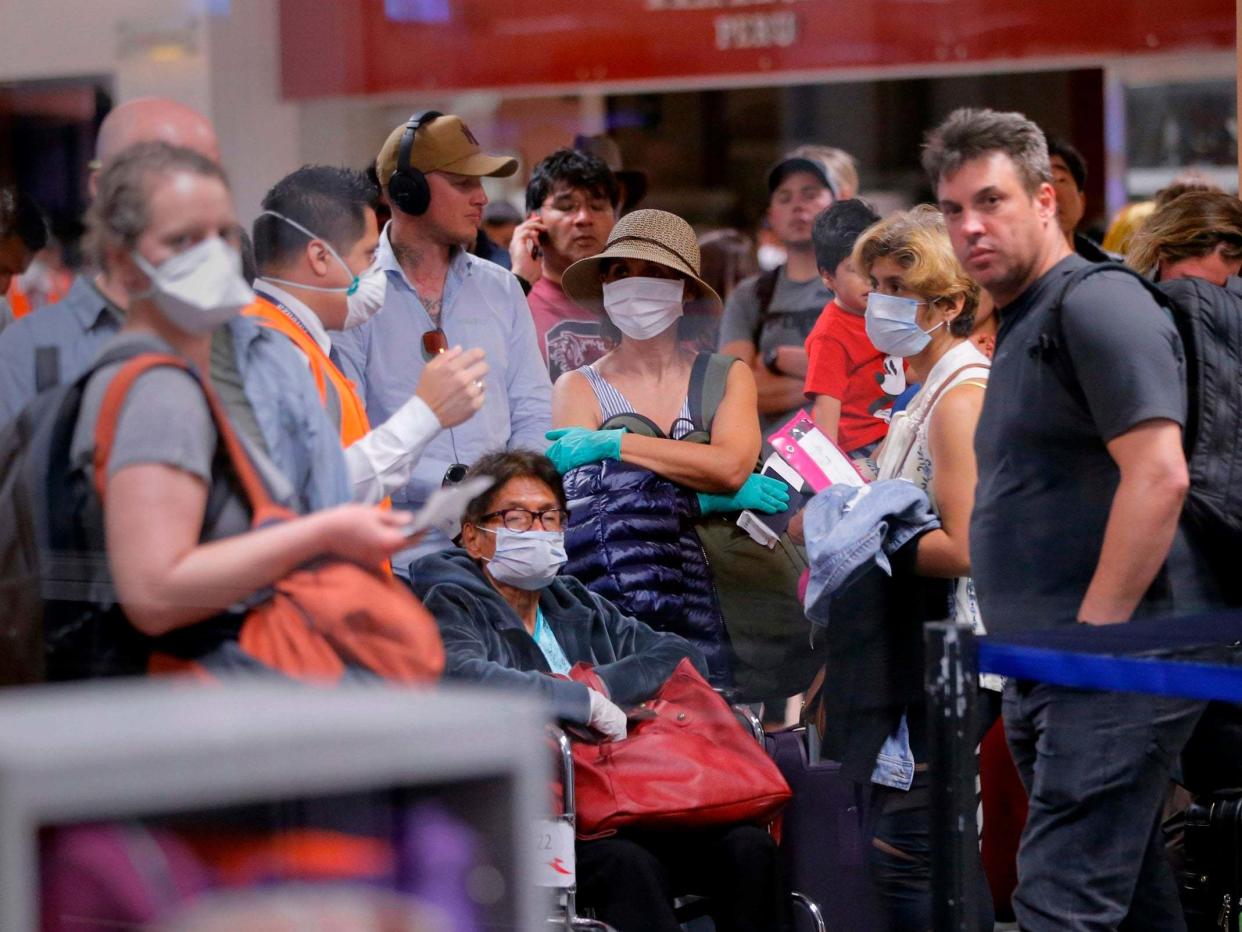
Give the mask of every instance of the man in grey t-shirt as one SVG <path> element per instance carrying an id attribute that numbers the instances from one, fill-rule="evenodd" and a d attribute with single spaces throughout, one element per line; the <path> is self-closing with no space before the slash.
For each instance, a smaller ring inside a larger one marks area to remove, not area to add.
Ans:
<path id="1" fill-rule="evenodd" d="M 1065 278 L 1084 267 L 1059 229 L 1047 147 L 1041 130 L 1020 114 L 959 109 L 929 136 L 923 156 L 962 267 L 992 295 L 1001 322 L 986 397 L 974 438 L 979 476 L 970 531 L 971 566 L 984 624 L 994 633 L 1029 631 L 1050 625 L 1117 624 L 1141 613 L 1179 610 L 1162 593 L 1171 574 L 1170 555 L 1188 482 L 1181 427 L 1185 417 L 1182 347 L 1172 322 L 1141 285 L 1123 272 L 1107 270 L 1080 283 L 1055 312 Z M 1020 876 L 1013 902 L 1019 925 L 1030 932 L 1123 928 L 1165 930 L 1186 929 L 1165 854 L 1158 816 L 1174 763 L 1203 709 L 1202 703 L 1170 696 L 1083 690 L 1028 680 L 1010 680 L 1004 690 L 1004 721 L 1010 750 L 1029 794 L 1029 813 L 1019 852 Z M 1073 376 L 1059 377 L 1054 355 Z"/>
<path id="2" fill-rule="evenodd" d="M 728 298 L 720 330 L 720 350 L 749 364 L 756 375 L 761 426 L 765 436 L 806 403 L 803 389 L 806 372 L 805 340 L 832 294 L 819 278 L 810 231 L 815 217 L 834 202 L 835 193 L 827 167 L 815 159 L 799 155 L 785 158 L 770 171 L 768 182 L 770 197 L 768 216 L 772 229 L 785 246 L 788 261 L 777 269 L 742 281 Z"/>

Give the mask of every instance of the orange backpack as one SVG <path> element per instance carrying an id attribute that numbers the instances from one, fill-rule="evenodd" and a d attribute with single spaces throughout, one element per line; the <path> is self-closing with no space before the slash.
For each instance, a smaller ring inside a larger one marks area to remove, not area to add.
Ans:
<path id="1" fill-rule="evenodd" d="M 367 671 L 385 680 L 410 684 L 438 679 L 444 668 L 444 651 L 436 623 L 424 606 L 400 581 L 346 560 L 326 555 L 310 561 L 272 584 L 269 598 L 248 611 L 240 627 L 237 644 L 246 656 L 280 673 L 303 681 L 338 682 L 351 671 Z M 191 373 L 204 391 L 219 438 L 252 511 L 252 529 L 298 516 L 274 502 L 232 427 L 214 390 L 204 382 L 186 360 L 170 354 L 145 354 L 126 363 L 107 388 L 98 419 L 94 460 L 96 492 L 104 500 L 108 461 L 124 400 L 137 377 L 158 366 L 173 366 Z M 148 665 L 151 672 L 182 672 L 210 676 L 209 658 L 153 654 Z"/>

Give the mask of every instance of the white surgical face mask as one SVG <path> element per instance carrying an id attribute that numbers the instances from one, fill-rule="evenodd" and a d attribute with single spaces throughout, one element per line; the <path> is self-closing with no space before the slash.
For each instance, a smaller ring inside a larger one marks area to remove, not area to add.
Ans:
<path id="1" fill-rule="evenodd" d="M 342 328 L 348 330 L 362 325 L 381 309 L 386 291 L 387 278 L 383 270 L 373 266 L 360 275 L 355 274 L 329 242 L 293 219 L 272 210 L 265 210 L 262 214 L 275 217 L 303 233 L 311 240 L 319 240 L 337 262 L 353 278 L 348 286 L 318 286 L 264 275 L 265 280 L 306 290 L 327 293 L 343 293 L 347 295 L 347 314 Z"/>
<path id="2" fill-rule="evenodd" d="M 145 292 L 131 296 L 138 299 L 151 298 L 172 324 L 187 333 L 198 334 L 209 333 L 238 314 L 241 309 L 255 300 L 255 295 L 242 277 L 240 254 L 218 237 L 209 237 L 190 249 L 169 258 L 156 267 L 135 250 L 131 255 L 136 264 L 151 279 L 151 288 Z"/>
<path id="3" fill-rule="evenodd" d="M 357 279 L 358 285 L 357 290 L 348 295 L 348 311 L 342 328 L 348 330 L 361 326 L 382 309 L 386 294 L 388 280 L 386 271 L 376 266 L 372 266 Z"/>
<path id="4" fill-rule="evenodd" d="M 865 330 L 875 348 L 886 355 L 904 357 L 915 356 L 927 346 L 933 333 L 946 323 L 941 322 L 927 331 L 922 330 L 916 323 L 917 308 L 927 303 L 908 298 L 871 291 L 868 296 L 865 318 Z"/>
<path id="5" fill-rule="evenodd" d="M 547 587 L 567 561 L 563 532 L 557 531 L 530 530 L 518 532 L 502 527 L 498 529 L 478 528 L 496 536 L 496 546 L 494 556 L 487 561 L 490 574 L 498 581 L 528 591 L 536 591 Z"/>
<path id="6" fill-rule="evenodd" d="M 615 326 L 624 334 L 635 340 L 647 340 L 667 330 L 684 314 L 684 280 L 641 277 L 631 277 L 603 284 L 603 302 L 606 313 Z"/>

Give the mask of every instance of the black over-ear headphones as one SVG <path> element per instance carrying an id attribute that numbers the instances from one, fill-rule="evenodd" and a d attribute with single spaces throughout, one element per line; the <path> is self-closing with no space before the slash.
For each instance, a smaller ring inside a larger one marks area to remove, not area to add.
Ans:
<path id="1" fill-rule="evenodd" d="M 434 110 L 426 110 L 414 114 L 407 122 L 397 152 L 396 169 L 388 181 L 388 193 L 391 203 L 403 213 L 415 216 L 422 215 L 429 207 L 431 192 L 424 173 L 410 165 L 412 150 L 418 129 L 444 114 Z"/>

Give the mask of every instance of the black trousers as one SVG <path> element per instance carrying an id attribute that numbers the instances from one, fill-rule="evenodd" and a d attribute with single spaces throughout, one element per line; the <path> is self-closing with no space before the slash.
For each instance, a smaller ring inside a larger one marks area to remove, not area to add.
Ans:
<path id="1" fill-rule="evenodd" d="M 1173 878 L 1164 853 L 1158 818 L 1173 766 L 1202 713 L 1205 702 L 1163 696 L 1089 691 L 1013 680 L 1006 685 L 1004 714 L 1008 743 L 1029 796 L 1030 809 L 1018 856 L 1019 882 L 1013 901 L 1020 926 L 1030 932 L 1097 932 L 1108 930 L 1175 932 L 1186 928 Z"/>
<path id="2" fill-rule="evenodd" d="M 790 928 L 790 901 L 780 868 L 776 846 L 767 832 L 753 825 L 737 825 L 724 828 L 675 832 L 630 832 L 603 839 L 577 842 L 578 899 L 581 907 L 594 909 L 596 917 L 622 932 L 681 932 L 672 908 L 673 897 L 691 894 L 709 897 L 710 913 L 718 932 L 770 932 Z"/>

